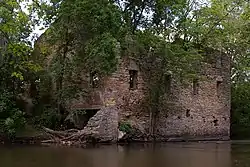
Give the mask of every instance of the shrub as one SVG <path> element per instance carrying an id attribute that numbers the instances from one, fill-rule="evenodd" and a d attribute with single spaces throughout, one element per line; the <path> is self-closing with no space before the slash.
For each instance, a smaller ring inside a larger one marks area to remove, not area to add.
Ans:
<path id="1" fill-rule="evenodd" d="M 51 129 L 60 129 L 61 123 L 61 117 L 62 117 L 60 113 L 58 113 L 57 109 L 52 107 L 45 107 L 47 108 L 43 108 L 43 112 L 39 115 L 34 118 L 33 123 L 35 125 L 39 127 L 39 126 L 43 126 L 47 127 Z"/>
<path id="2" fill-rule="evenodd" d="M 14 137 L 17 131 L 18 131 L 22 130 L 25 126 L 26 122 L 25 115 L 16 105 L 14 95 L 10 92 L 3 90 L 5 91 L 1 91 L 0 96 L 0 133 L 1 133 L 9 137 Z"/>
<path id="3" fill-rule="evenodd" d="M 122 122 L 120 123 L 119 124 L 119 130 L 126 133 L 131 133 L 132 131 L 132 127 L 130 123 L 128 122 Z"/>

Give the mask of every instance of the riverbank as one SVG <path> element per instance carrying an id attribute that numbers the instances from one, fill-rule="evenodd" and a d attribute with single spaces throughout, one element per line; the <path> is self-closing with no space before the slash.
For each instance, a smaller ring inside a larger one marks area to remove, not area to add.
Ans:
<path id="1" fill-rule="evenodd" d="M 189 135 L 174 137 L 174 136 L 163 138 L 156 138 L 140 134 L 134 133 L 128 133 L 117 130 L 117 137 L 111 140 L 105 140 L 104 141 L 104 137 L 98 138 L 101 135 L 94 135 L 88 131 L 73 129 L 62 131 L 56 131 L 44 127 L 36 128 L 30 125 L 31 126 L 26 126 L 25 130 L 18 132 L 13 138 L 0 136 L 0 142 L 3 144 L 25 144 L 48 145 L 58 145 L 71 147 L 73 146 L 80 147 L 84 147 L 89 144 L 113 144 L 136 143 L 157 143 L 180 142 L 223 142 L 230 141 L 230 138 L 227 136 L 187 136 Z M 105 138 L 106 139 L 110 138 Z"/>
<path id="2" fill-rule="evenodd" d="M 185 137 L 169 138 L 164 140 L 158 141 L 153 140 L 151 141 L 145 141 L 139 140 L 133 141 L 129 140 L 125 141 L 109 142 L 98 142 L 97 140 L 79 141 L 62 141 L 50 140 L 50 136 L 46 134 L 39 134 L 41 135 L 33 136 L 22 136 L 11 138 L 1 138 L 0 141 L 1 144 L 14 144 L 35 145 L 44 145 L 48 146 L 55 145 L 59 146 L 76 147 L 86 147 L 87 145 L 106 144 L 116 144 L 121 145 L 125 144 L 138 143 L 186 143 L 190 142 L 191 144 L 192 142 L 197 143 L 204 142 L 204 143 L 208 142 L 223 143 L 233 143 L 231 142 L 238 143 L 243 143 L 248 141 L 242 140 L 236 141 L 221 137 L 220 138 L 212 137 L 191 137 L 189 138 Z M 250 139 L 249 142 L 250 144 Z"/>

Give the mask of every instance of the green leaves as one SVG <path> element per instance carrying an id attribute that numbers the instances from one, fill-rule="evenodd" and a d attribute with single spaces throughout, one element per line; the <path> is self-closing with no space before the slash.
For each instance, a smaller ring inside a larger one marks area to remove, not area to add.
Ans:
<path id="1" fill-rule="evenodd" d="M 26 122 L 24 113 L 25 109 L 23 106 L 17 105 L 17 101 L 19 100 L 22 101 L 17 97 L 25 91 L 27 91 L 24 85 L 32 81 L 32 79 L 37 72 L 41 70 L 41 67 L 32 60 L 32 55 L 33 49 L 30 42 L 27 38 L 31 35 L 33 23 L 29 16 L 23 10 L 22 12 L 21 4 L 24 0 L 5 0 L 0 2 L 0 43 L 1 47 L 0 54 L 1 58 L 0 71 L 1 74 L 0 85 L 0 133 L 4 133 L 7 135 L 11 136 L 15 135 L 16 131 L 20 130 Z"/>
<path id="2" fill-rule="evenodd" d="M 21 80 L 22 82 L 24 79 L 24 78 L 22 74 L 20 73 L 22 72 L 14 72 L 10 75 L 13 77 L 15 77 Z"/>
<path id="3" fill-rule="evenodd" d="M 111 34 L 107 33 L 100 36 L 98 36 L 91 40 L 87 42 L 85 49 L 86 59 L 87 61 L 83 63 L 89 64 L 88 65 L 90 70 L 94 72 L 94 71 L 99 72 L 106 74 L 110 72 L 115 70 L 118 60 L 120 57 L 120 48 L 119 43 Z"/>
<path id="4" fill-rule="evenodd" d="M 241 137 L 239 138 L 245 137 L 249 137 L 250 117 L 249 112 L 250 114 L 250 84 L 247 82 L 243 83 L 241 83 L 233 84 L 232 89 L 232 111 L 231 115 L 232 121 L 231 119 L 232 131 L 232 136 L 235 137 Z"/>

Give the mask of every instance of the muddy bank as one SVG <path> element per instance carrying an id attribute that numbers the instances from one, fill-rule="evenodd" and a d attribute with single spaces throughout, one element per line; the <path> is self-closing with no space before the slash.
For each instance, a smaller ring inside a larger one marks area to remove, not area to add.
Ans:
<path id="1" fill-rule="evenodd" d="M 81 141 L 52 141 L 50 137 L 47 135 L 43 135 L 45 136 L 39 135 L 41 136 L 20 137 L 16 137 L 11 139 L 7 138 L 0 138 L 0 144 L 19 144 L 32 145 L 53 146 L 75 147 L 86 147 L 94 145 L 99 145 L 99 144 L 103 145 L 108 144 L 115 144 L 122 145 L 126 144 L 145 143 L 143 144 L 150 143 L 165 143 L 192 142 L 217 142 L 215 143 L 234 142 L 229 139 L 230 138 L 226 138 L 220 137 L 222 138 L 214 137 L 195 137 L 197 138 L 192 137 L 188 138 L 189 137 L 182 137 L 170 138 L 163 140 L 135 140 L 119 140 L 116 142 L 111 142 L 105 141 L 107 142 L 98 141 L 97 139 Z"/>

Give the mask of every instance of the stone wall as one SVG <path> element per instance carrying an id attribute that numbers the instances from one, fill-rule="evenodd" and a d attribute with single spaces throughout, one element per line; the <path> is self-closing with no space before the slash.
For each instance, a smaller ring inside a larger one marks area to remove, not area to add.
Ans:
<path id="1" fill-rule="evenodd" d="M 120 60 L 117 71 L 110 76 L 103 78 L 101 84 L 96 88 L 92 89 L 92 94 L 87 98 L 93 100 L 88 100 L 89 103 L 86 103 L 86 100 L 81 99 L 72 101 L 72 108 L 83 109 L 96 108 L 100 109 L 94 117 L 89 121 L 90 123 L 86 126 L 90 126 L 94 129 L 98 129 L 98 131 L 103 132 L 103 128 L 106 127 L 106 122 L 99 119 L 103 112 L 105 108 L 109 108 L 109 106 L 115 106 L 115 109 L 109 111 L 105 110 L 105 115 L 107 119 L 114 118 L 114 113 L 111 112 L 117 112 L 117 120 L 113 120 L 116 124 L 111 124 L 117 129 L 116 134 L 112 135 L 117 137 L 118 132 L 118 121 L 127 121 L 131 124 L 137 127 L 141 127 L 140 130 L 143 134 L 147 133 L 146 129 L 148 129 L 149 123 L 149 119 L 146 112 L 143 111 L 143 106 L 145 94 L 146 91 L 144 82 L 142 77 L 141 72 L 138 67 L 133 66 L 128 58 L 123 58 L 125 59 Z M 130 78 L 129 71 L 131 69 L 135 70 L 136 67 L 138 71 L 137 84 L 137 88 L 133 90 L 130 89 L 129 78 Z M 93 122 L 92 119 L 99 123 L 95 123 L 95 127 L 92 126 Z M 109 141 L 109 137 L 107 135 L 107 141 Z M 103 136 L 103 141 L 105 140 L 105 136 Z M 140 140 L 144 140 L 145 136 Z M 106 132 L 109 132 L 108 128 Z M 93 132 L 89 132 L 90 134 Z M 106 134 L 102 133 L 104 135 Z"/>
<path id="2" fill-rule="evenodd" d="M 158 118 L 157 123 L 157 137 L 163 140 L 170 137 L 200 137 L 229 139 L 230 133 L 230 60 L 227 56 L 223 56 L 221 66 L 216 65 L 213 61 L 212 64 L 204 63 L 202 68 L 202 72 L 203 80 L 198 81 L 197 94 L 194 94 L 192 83 L 186 87 L 178 85 L 173 86 L 171 93 L 177 95 L 177 99 L 173 101 L 169 98 L 165 101 L 165 105 L 162 109 Z M 217 60 L 221 58 L 220 56 L 217 56 Z"/>
<path id="3" fill-rule="evenodd" d="M 159 114 L 157 115 L 155 132 L 156 140 L 169 140 L 178 138 L 221 139 L 229 139 L 230 134 L 230 59 L 226 56 L 221 56 L 221 54 L 212 55 L 210 61 L 202 64 L 201 73 L 203 79 L 197 81 L 194 93 L 192 82 L 186 85 L 178 84 L 173 78 L 171 81 L 171 85 L 170 92 L 165 93 L 160 110 Z M 116 106 L 116 112 L 118 112 L 119 122 L 125 121 L 130 123 L 132 127 L 136 129 L 138 133 L 131 138 L 134 140 L 150 140 L 149 136 L 150 130 L 150 115 L 147 98 L 148 90 L 145 81 L 145 76 L 136 62 L 128 58 L 123 58 L 119 63 L 117 71 L 110 76 L 103 79 L 103 84 L 93 92 L 98 100 L 100 108 L 111 103 Z M 137 87 L 134 89 L 130 89 L 130 70 L 138 70 L 137 79 Z M 100 122 L 99 126 L 104 127 L 105 122 Z M 110 115 L 106 113 L 105 116 Z"/>
<path id="4" fill-rule="evenodd" d="M 202 78 L 196 82 L 195 87 L 191 81 L 188 85 L 183 85 L 177 82 L 172 77 L 170 91 L 165 93 L 163 98 L 158 102 L 161 104 L 159 112 L 156 118 L 155 131 L 156 140 L 167 140 L 179 137 L 189 138 L 191 137 L 200 138 L 229 138 L 230 134 L 230 66 L 230 59 L 226 56 L 220 53 L 212 54 L 212 51 L 207 57 L 206 63 L 203 63 L 200 71 Z M 118 122 L 127 122 L 132 125 L 136 132 L 132 137 L 133 140 L 151 140 L 150 135 L 152 127 L 152 116 L 150 113 L 150 105 L 148 80 L 153 80 L 159 76 L 148 76 L 148 72 L 154 68 L 147 68 L 141 67 L 138 61 L 127 57 L 122 57 L 118 65 L 117 71 L 111 75 L 100 79 L 100 83 L 97 88 L 92 88 L 90 84 L 90 77 L 84 68 L 82 76 L 73 76 L 86 79 L 80 83 L 83 88 L 89 88 L 89 93 L 87 97 L 69 100 L 67 106 L 69 109 L 92 109 L 99 110 L 90 120 L 86 127 L 87 131 L 96 131 L 88 134 L 97 134 L 105 135 L 106 130 L 106 139 L 114 141 L 117 137 L 117 133 L 114 129 L 118 129 Z M 54 55 L 50 54 L 56 50 L 57 46 L 50 46 L 45 55 L 47 56 L 39 56 L 43 49 L 49 47 L 45 33 L 37 42 L 34 54 L 37 61 L 44 63 L 40 64 L 47 70 Z M 130 70 L 137 71 L 136 76 L 137 81 L 135 88 L 130 88 Z M 159 64 L 157 59 L 149 61 Z M 51 93 L 52 95 L 55 88 L 52 84 Z M 112 106 L 112 110 L 107 109 Z M 113 118 L 115 123 L 111 123 Z M 108 130 L 110 127 L 112 130 Z"/>

